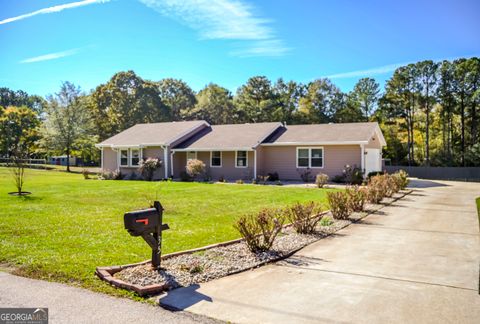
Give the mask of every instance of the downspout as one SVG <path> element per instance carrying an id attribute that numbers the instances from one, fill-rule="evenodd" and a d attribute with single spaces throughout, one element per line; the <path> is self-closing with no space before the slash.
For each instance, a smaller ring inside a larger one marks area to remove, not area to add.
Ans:
<path id="1" fill-rule="evenodd" d="M 104 170 L 104 149 L 105 148 L 101 147 L 101 169 L 103 173 Z"/>

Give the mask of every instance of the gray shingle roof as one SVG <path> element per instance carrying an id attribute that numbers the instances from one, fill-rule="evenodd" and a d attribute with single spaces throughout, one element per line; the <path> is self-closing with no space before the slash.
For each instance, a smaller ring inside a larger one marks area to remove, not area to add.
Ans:
<path id="1" fill-rule="evenodd" d="M 277 128 L 282 126 L 281 123 L 275 122 L 269 123 L 241 124 L 218 125 L 214 125 L 201 131 L 199 133 L 176 146 L 175 149 L 208 150 L 222 150 L 249 149 L 253 148 L 261 143 L 264 139 L 272 134 Z"/>
<path id="2" fill-rule="evenodd" d="M 146 145 L 167 145 L 194 130 L 201 127 L 202 125 L 209 126 L 205 121 L 182 121 L 180 122 L 167 122 L 161 123 L 139 124 L 127 129 L 116 135 L 102 142 L 97 146 L 123 146 Z"/>
<path id="3" fill-rule="evenodd" d="M 334 144 L 349 143 L 358 143 L 363 142 L 367 143 L 376 130 L 378 131 L 381 141 L 385 142 L 383 138 L 377 122 L 365 122 L 363 123 L 316 124 L 306 125 L 289 125 L 284 129 L 271 136 L 266 142 L 267 144 L 278 145 L 283 145 L 305 143 L 303 144 L 314 143 Z"/>

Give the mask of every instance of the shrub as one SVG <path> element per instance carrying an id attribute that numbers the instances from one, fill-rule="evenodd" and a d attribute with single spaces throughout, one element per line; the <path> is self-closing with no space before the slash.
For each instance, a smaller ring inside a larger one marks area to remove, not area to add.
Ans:
<path id="1" fill-rule="evenodd" d="M 315 184 L 319 187 L 317 188 L 323 188 L 326 183 L 327 183 L 329 179 L 328 175 L 322 173 L 318 173 L 315 180 Z"/>
<path id="2" fill-rule="evenodd" d="M 338 191 L 340 192 L 328 192 L 327 195 L 328 201 L 330 206 L 330 210 L 334 219 L 348 219 L 350 212 L 349 205 L 348 201 L 349 201 L 347 194 L 344 192 Z"/>
<path id="3" fill-rule="evenodd" d="M 297 203 L 291 207 L 286 209 L 285 213 L 288 220 L 292 225 L 297 233 L 306 234 L 310 234 L 315 232 L 316 226 L 323 216 L 320 215 L 321 211 L 321 207 L 316 203 L 314 201 L 304 204 Z"/>
<path id="4" fill-rule="evenodd" d="M 279 174 L 276 172 L 272 172 L 274 173 L 268 173 L 268 181 L 272 181 L 273 182 L 275 181 L 279 181 Z"/>
<path id="5" fill-rule="evenodd" d="M 379 176 L 374 176 L 370 178 L 369 183 L 367 187 L 367 200 L 371 203 L 376 204 L 380 203 L 382 199 L 386 196 L 387 186 L 386 182 L 385 177 L 384 175 L 377 175 Z"/>
<path id="6" fill-rule="evenodd" d="M 280 233 L 284 222 L 284 218 L 281 211 L 273 209 L 264 209 L 256 214 L 252 214 L 241 217 L 234 225 L 235 227 L 246 241 L 248 248 L 253 252 L 267 251 L 271 248 L 277 235 Z"/>
<path id="7" fill-rule="evenodd" d="M 188 182 L 192 181 L 192 178 L 187 172 L 183 171 L 180 174 L 180 181 L 184 182 Z"/>
<path id="8" fill-rule="evenodd" d="M 409 182 L 408 178 L 408 174 L 407 172 L 403 170 L 400 170 L 396 172 L 395 175 L 398 179 L 400 188 L 402 190 L 406 188 Z"/>
<path id="9" fill-rule="evenodd" d="M 343 171 L 344 181 L 349 184 L 354 184 L 358 185 L 362 184 L 363 180 L 363 173 L 361 169 L 356 166 L 350 167 L 352 166 L 346 165 Z"/>
<path id="10" fill-rule="evenodd" d="M 244 181 L 240 179 L 241 180 L 236 180 L 236 184 L 244 184 Z"/>
<path id="11" fill-rule="evenodd" d="M 320 226 L 325 226 L 323 227 L 330 226 L 333 224 L 333 220 L 330 217 L 326 216 L 324 217 L 322 217 L 320 222 Z"/>
<path id="12" fill-rule="evenodd" d="M 306 183 L 310 182 L 312 179 L 311 173 L 311 169 L 309 168 L 297 168 L 297 172 L 299 173 L 301 179 Z"/>
<path id="13" fill-rule="evenodd" d="M 85 180 L 86 180 L 90 179 L 90 175 L 88 170 L 87 169 L 83 169 L 82 172 L 82 174 Z"/>
<path id="14" fill-rule="evenodd" d="M 337 183 L 342 183 L 346 180 L 344 180 L 344 176 L 342 175 L 336 175 L 332 178 L 332 182 Z"/>
<path id="15" fill-rule="evenodd" d="M 112 174 L 112 179 L 115 180 L 123 180 L 125 176 L 124 175 L 120 170 L 116 170 L 118 171 L 113 171 Z"/>
<path id="16" fill-rule="evenodd" d="M 146 159 L 147 160 L 142 159 L 139 164 L 139 170 L 145 180 L 150 181 L 152 181 L 154 176 L 155 171 L 161 167 L 162 165 L 162 161 L 156 158 L 150 158 L 150 157 Z"/>
<path id="17" fill-rule="evenodd" d="M 26 165 L 23 158 L 14 155 L 12 158 L 12 163 L 8 165 L 17 191 L 16 191 L 19 196 L 23 194 L 23 188 L 25 180 L 25 171 Z"/>
<path id="18" fill-rule="evenodd" d="M 283 183 L 279 180 L 277 180 L 275 184 L 275 185 L 279 186 L 283 186 Z"/>
<path id="19" fill-rule="evenodd" d="M 186 172 L 195 180 L 197 177 L 205 172 L 206 167 L 204 162 L 200 160 L 196 159 L 191 159 L 187 161 Z"/>
<path id="20" fill-rule="evenodd" d="M 258 178 L 258 181 L 263 183 L 263 185 L 266 185 L 267 180 L 268 182 L 269 176 L 267 175 L 268 176 L 260 175 L 256 178 Z"/>
<path id="21" fill-rule="evenodd" d="M 365 205 L 367 197 L 367 193 L 365 188 L 359 188 L 361 187 L 354 185 L 356 186 L 351 186 L 346 188 L 346 193 L 348 197 L 348 205 L 350 210 L 356 212 L 360 212 L 364 210 Z"/>
<path id="22" fill-rule="evenodd" d="M 221 178 L 218 179 L 218 182 L 225 183 L 226 181 L 226 180 L 223 175 L 219 177 Z"/>
<path id="23" fill-rule="evenodd" d="M 383 174 L 385 186 L 385 196 L 388 197 L 392 197 L 392 195 L 400 190 L 400 188 L 392 175 L 386 174 L 384 176 Z"/>
<path id="24" fill-rule="evenodd" d="M 253 178 L 251 182 L 253 184 L 258 184 L 259 183 L 258 179 L 254 178 Z"/>

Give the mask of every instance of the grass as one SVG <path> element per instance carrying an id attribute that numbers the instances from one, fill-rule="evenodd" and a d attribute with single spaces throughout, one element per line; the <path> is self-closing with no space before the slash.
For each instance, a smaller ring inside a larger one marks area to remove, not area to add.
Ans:
<path id="1" fill-rule="evenodd" d="M 123 214 L 128 211 L 146 207 L 158 197 L 165 209 L 164 220 L 171 228 L 163 234 L 163 253 L 169 253 L 238 238 L 238 234 L 232 225 L 237 218 L 243 214 L 257 211 L 264 207 L 282 207 L 296 202 L 317 201 L 326 206 L 326 189 L 291 188 L 275 186 L 164 182 L 83 180 L 83 175 L 54 171 L 28 169 L 24 189 L 33 195 L 23 197 L 9 196 L 8 192 L 16 190 L 7 168 L 0 168 L 0 264 L 14 268 L 17 274 L 47 280 L 63 282 L 117 295 L 133 295 L 124 291 L 112 288 L 94 276 L 94 271 L 97 266 L 117 265 L 138 262 L 151 258 L 148 246 L 140 237 L 132 237 L 123 229 Z"/>

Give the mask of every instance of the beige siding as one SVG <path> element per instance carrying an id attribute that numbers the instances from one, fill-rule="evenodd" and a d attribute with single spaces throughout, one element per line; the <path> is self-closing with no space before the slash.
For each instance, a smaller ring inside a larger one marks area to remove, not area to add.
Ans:
<path id="1" fill-rule="evenodd" d="M 117 170 L 117 152 L 114 151 L 110 148 L 103 148 L 103 171 L 113 171 Z"/>
<path id="2" fill-rule="evenodd" d="M 244 168 L 235 168 L 235 151 L 224 151 L 222 154 L 222 167 L 210 167 L 210 152 L 197 152 L 197 158 L 205 163 L 208 175 L 214 180 L 217 180 L 222 177 L 228 180 L 236 180 L 240 179 L 245 180 L 250 180 L 253 178 L 254 168 L 254 155 L 253 151 L 247 151 L 248 167 Z M 181 172 L 185 170 L 186 160 L 186 152 L 177 152 L 174 156 L 174 176 L 177 178 Z"/>
<path id="3" fill-rule="evenodd" d="M 262 150 L 262 173 L 256 173 L 259 175 L 278 172 L 280 179 L 285 180 L 299 180 L 300 176 L 296 166 L 296 152 L 297 146 L 264 146 Z M 359 145 L 327 145 L 322 147 L 324 148 L 324 168 L 312 168 L 312 175 L 319 173 L 325 173 L 331 178 L 336 175 L 341 174 L 345 165 L 355 165 L 361 168 L 361 150 Z"/>
<path id="4" fill-rule="evenodd" d="M 164 160 L 164 150 L 160 147 L 148 147 L 143 149 L 143 159 L 152 158 L 156 158 L 162 161 L 162 167 L 157 170 L 154 175 L 154 180 L 157 180 L 165 178 L 164 167 L 165 169 L 166 164 Z"/>

